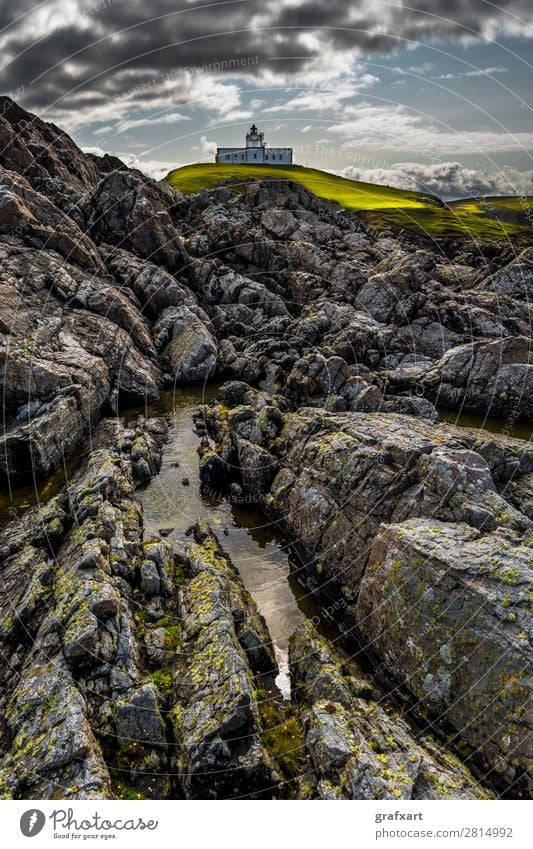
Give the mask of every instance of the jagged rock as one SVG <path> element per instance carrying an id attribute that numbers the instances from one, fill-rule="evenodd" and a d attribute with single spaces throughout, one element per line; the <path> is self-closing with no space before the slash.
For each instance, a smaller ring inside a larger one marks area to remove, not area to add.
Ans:
<path id="1" fill-rule="evenodd" d="M 514 482 L 531 473 L 533 457 L 529 448 L 520 441 L 395 414 L 330 414 L 308 409 L 283 416 L 283 428 L 270 435 L 258 426 L 258 414 L 251 408 L 232 409 L 218 439 L 231 439 L 238 452 L 244 493 L 257 493 L 257 483 L 248 484 L 257 464 L 238 448 L 240 441 L 270 453 L 278 471 L 265 498 L 266 507 L 304 551 L 315 581 L 337 591 L 346 600 L 352 621 L 385 660 L 392 676 L 400 667 L 393 646 L 404 648 L 419 673 L 430 660 L 435 640 L 434 624 L 409 619 L 407 610 L 419 611 L 422 595 L 434 613 L 434 583 L 456 562 L 460 565 L 472 541 L 471 572 L 465 569 L 474 594 L 471 608 L 485 608 L 480 593 L 478 564 L 498 557 L 498 573 L 513 575 L 524 532 L 531 535 L 531 520 L 505 498 L 509 475 Z M 388 631 L 382 611 L 386 581 L 383 573 L 375 574 L 372 603 L 363 591 L 376 568 L 378 541 L 397 531 L 400 547 L 404 525 L 393 525 L 401 520 L 416 541 L 418 528 L 428 549 L 418 552 L 416 562 L 431 564 L 432 545 L 443 564 L 430 566 L 427 579 L 409 582 L 412 566 L 406 565 L 404 595 L 400 593 L 391 602 L 390 620 L 397 616 L 400 631 L 382 644 L 379 635 Z M 480 657 L 473 644 L 472 676 L 483 676 L 483 668 L 502 654 L 512 654 L 519 666 L 522 662 L 517 640 L 504 653 L 509 627 L 521 634 L 528 633 L 512 605 L 521 605 L 522 594 L 510 585 L 501 596 L 503 616 L 479 624 L 479 640 L 487 642 L 486 650 Z M 401 670 L 416 697 L 424 701 L 430 710 L 445 709 L 432 700 L 430 681 L 453 714 L 450 703 L 461 702 L 465 712 L 450 720 L 461 735 L 463 724 L 473 728 L 464 738 L 480 750 L 487 726 L 476 730 L 475 706 L 460 695 L 448 697 L 447 678 L 428 668 L 427 687 L 410 685 L 411 670 L 405 667 Z M 503 742 L 487 745 L 486 762 L 501 775 L 503 784 L 513 784 L 520 774 L 505 755 Z M 470 615 L 467 604 L 453 606 L 453 625 L 468 634 Z M 492 678 L 475 689 L 475 704 L 483 707 L 493 702 Z M 439 605 L 452 598 L 458 577 L 452 572 L 450 588 L 443 587 Z M 524 703 L 522 672 L 516 682 L 517 704 Z M 418 644 L 413 632 L 427 634 L 428 644 L 411 649 Z M 503 736 L 517 742 L 519 716 L 510 735 L 502 729 Z M 503 729 L 506 710 L 513 710 L 506 701 L 499 714 Z M 492 588 L 483 591 L 483 598 L 497 599 Z M 525 568 L 520 573 L 520 582 L 529 580 Z M 515 760 L 526 757 L 521 747 Z M 508 623 L 506 605 L 512 607 Z"/>
<path id="2" fill-rule="evenodd" d="M 506 416 L 508 423 L 532 417 L 529 300 L 531 248 L 518 256 L 498 242 L 480 251 L 449 241 L 434 249 L 405 234 L 371 234 L 357 216 L 285 179 L 256 180 L 237 191 L 231 185 L 189 196 L 128 169 L 117 158 L 86 155 L 62 132 L 2 97 L 0 101 L 0 363 L 5 418 L 0 441 L 0 475 L 14 479 L 49 473 L 90 436 L 68 488 L 0 533 L 0 708 L 7 720 L 0 741 L 0 791 L 8 798 L 103 798 L 134 793 L 154 798 L 284 794 L 270 756 L 275 729 L 266 726 L 257 684 L 275 675 L 270 637 L 240 579 L 207 527 L 197 524 L 188 554 L 175 555 L 170 541 L 143 538 L 141 509 L 133 488 L 160 470 L 165 421 L 98 422 L 102 415 L 158 400 L 160 387 L 227 377 L 220 404 L 207 405 L 199 432 L 202 485 L 215 492 L 228 491 L 233 502 L 260 505 L 279 521 L 308 562 L 308 586 L 319 593 L 325 584 L 344 612 L 343 629 L 365 635 L 362 608 L 384 676 L 400 677 L 438 727 L 441 711 L 467 744 L 479 749 L 494 787 L 517 795 L 524 792 L 526 714 L 518 709 L 528 683 L 516 666 L 524 656 L 526 574 L 521 565 L 531 532 L 531 451 L 521 442 L 437 423 L 436 405 Z M 377 703 L 376 688 L 307 637 L 308 662 L 292 657 L 302 705 L 275 709 L 299 740 L 304 717 L 306 757 L 273 758 L 300 798 L 470 798 L 484 795 L 461 766 L 427 737 L 415 740 L 407 725 Z M 408 568 L 399 587 L 387 555 L 399 543 L 393 529 L 404 531 L 408 558 L 427 557 L 419 582 Z M 465 633 L 475 651 L 463 678 L 461 661 L 452 677 L 447 660 Z M 452 602 L 439 610 L 431 599 L 440 586 Z M 496 656 L 501 649 L 510 653 L 506 670 Z M 466 615 L 479 602 L 478 623 Z M 385 619 L 399 639 L 390 642 Z"/>
<path id="3" fill-rule="evenodd" d="M 283 431 L 273 444 L 263 439 L 263 450 L 273 451 L 278 471 L 266 496 L 266 506 L 285 526 L 292 537 L 298 539 L 314 563 L 320 580 L 336 580 L 340 586 L 356 587 L 368 560 L 369 546 L 381 522 L 390 521 L 393 516 L 433 516 L 449 521 L 465 521 L 487 530 L 502 524 L 522 530 L 529 528 L 529 519 L 516 511 L 494 488 L 508 462 L 512 478 L 527 473 L 533 460 L 531 453 L 518 440 L 478 435 L 463 429 L 396 414 L 328 414 L 310 410 L 284 416 Z M 256 469 L 246 466 L 242 472 L 244 482 Z M 242 435 L 233 427 L 235 445 Z"/>
<path id="4" fill-rule="evenodd" d="M 100 252 L 103 256 L 109 270 L 120 283 L 129 287 L 136 295 L 143 307 L 143 312 L 153 318 L 157 318 L 166 307 L 186 305 L 192 307 L 196 307 L 196 298 L 185 283 L 181 283 L 169 272 L 157 265 L 140 258 L 130 251 L 104 245 L 100 245 Z"/>
<path id="5" fill-rule="evenodd" d="M 185 305 L 181 307 L 170 307 L 164 310 L 155 326 L 154 331 L 159 345 L 166 344 L 163 354 L 165 363 L 177 381 L 189 383 L 200 383 L 210 379 L 216 371 L 217 359 L 217 343 L 213 336 L 201 319 Z"/>
<path id="6" fill-rule="evenodd" d="M 286 238 L 292 234 L 297 228 L 298 224 L 293 215 L 287 209 L 269 209 L 261 214 L 261 224 L 274 238 L 281 239 Z"/>
<path id="7" fill-rule="evenodd" d="M 84 154 L 65 132 L 27 112 L 6 96 L 1 96 L 0 101 L 0 165 L 12 172 L 23 174 L 35 190 L 45 195 L 66 212 L 80 193 L 98 182 L 110 157 L 101 158 Z M 119 160 L 115 159 L 116 166 L 126 167 Z"/>
<path id="8" fill-rule="evenodd" d="M 7 427 L 1 437 L 0 474 L 11 477 L 48 474 L 84 439 L 106 407 L 116 408 L 118 404 L 154 400 L 158 397 L 159 370 L 152 360 L 155 353 L 142 317 L 118 292 L 114 292 L 97 276 L 88 274 L 75 266 L 65 267 L 53 253 L 29 249 L 18 243 L 5 248 L 0 275 L 0 292 L 6 310 L 0 324 L 0 373 L 3 385 Z M 113 312 L 114 322 L 101 312 Z"/>
<path id="9" fill-rule="evenodd" d="M 191 798 L 202 798 L 269 795 L 278 781 L 268 755 L 261 744 L 259 716 L 249 660 L 256 657 L 257 646 L 253 645 L 253 653 L 249 658 L 237 635 L 235 617 L 239 623 L 239 633 L 243 635 L 242 622 L 246 615 L 251 617 L 248 629 L 257 630 L 257 638 L 266 647 L 270 645 L 265 626 L 243 586 L 235 568 L 222 552 L 215 537 L 204 523 L 198 523 L 194 529 L 195 541 L 188 546 L 187 557 L 193 578 L 180 592 L 180 614 L 183 622 L 184 644 L 184 668 L 176 683 L 179 702 L 172 715 L 176 738 L 179 742 L 178 765 L 186 795 Z M 270 648 L 271 670 L 276 666 Z"/>
<path id="10" fill-rule="evenodd" d="M 0 235 L 11 235 L 18 232 L 29 246 L 50 251 L 56 251 L 66 259 L 90 270 L 101 270 L 101 261 L 95 247 L 74 221 L 60 212 L 52 202 L 34 190 L 25 178 L 10 171 L 0 170 Z"/>
<path id="11" fill-rule="evenodd" d="M 428 735 L 415 739 L 402 719 L 380 706 L 370 695 L 360 677 L 343 673 L 339 660 L 318 636 L 310 622 L 303 622 L 297 629 L 290 640 L 290 665 L 292 682 L 299 702 L 302 706 L 306 745 L 317 782 L 316 795 L 323 799 L 439 799 L 452 798 L 477 799 L 490 798 L 491 794 L 480 786 L 462 764 Z"/>
<path id="12" fill-rule="evenodd" d="M 533 552 L 529 539 L 505 528 L 483 535 L 469 527 L 419 519 L 383 527 L 374 541 L 358 597 L 356 618 L 365 640 L 386 659 L 391 673 L 405 681 L 411 692 L 457 729 L 458 733 L 506 783 L 527 787 L 527 772 L 531 762 L 531 719 L 529 710 L 531 671 L 528 636 L 532 623 L 528 599 L 531 578 L 528 563 Z"/>
<path id="13" fill-rule="evenodd" d="M 161 189 L 154 184 L 149 184 L 139 175 L 121 171 L 115 171 L 102 179 L 94 193 L 85 199 L 88 229 L 95 241 L 108 243 L 132 251 L 149 260 L 160 264 L 172 272 L 178 272 L 188 264 L 188 257 L 170 216 L 167 199 Z"/>
<path id="14" fill-rule="evenodd" d="M 509 296 L 522 300 L 526 300 L 530 298 L 533 276 L 533 251 L 530 247 L 520 253 L 518 257 L 502 269 L 483 281 L 478 288 L 495 293 L 500 296 Z"/>
<path id="15" fill-rule="evenodd" d="M 141 509 L 133 494 L 132 459 L 120 450 L 125 432 L 117 421 L 105 421 L 96 429 L 85 466 L 71 479 L 67 489 L 49 504 L 29 511 L 18 528 L 8 525 L 0 532 L 1 569 L 3 590 L 0 596 L 0 703 L 9 727 L 0 744 L 0 785 L 4 798 L 112 798 L 120 789 L 115 768 L 120 765 L 120 781 L 133 784 L 141 793 L 158 797 L 169 792 L 166 763 L 167 738 L 159 707 L 161 696 L 142 668 L 140 647 L 132 619 L 138 604 L 149 601 L 138 578 L 144 561 L 158 565 L 159 593 L 166 577 L 166 593 L 171 583 L 162 566 L 172 569 L 173 557 L 167 542 L 142 543 Z M 161 422 L 137 420 L 133 435 L 150 434 L 160 451 L 166 430 Z M 122 752 L 128 750 L 127 763 Z"/>
<path id="16" fill-rule="evenodd" d="M 333 394 L 338 395 L 351 375 L 348 365 L 341 357 L 332 357 L 328 359 L 318 353 L 307 355 L 295 364 L 286 381 L 286 388 L 292 398 L 296 397 L 300 402 L 306 402 L 313 396 L 327 397 Z"/>
<path id="17" fill-rule="evenodd" d="M 424 375 L 423 384 L 432 398 L 443 405 L 479 413 L 506 416 L 511 412 L 515 418 L 524 418 L 530 421 L 533 416 L 533 367 L 530 363 L 530 343 L 526 337 L 517 337 L 488 342 L 477 342 L 451 349 Z"/>
<path id="18" fill-rule="evenodd" d="M 116 708 L 116 725 L 118 738 L 120 743 L 146 743 L 166 747 L 166 734 L 164 724 L 159 710 L 158 699 L 158 692 L 153 684 L 145 684 L 126 698 L 119 699 Z"/>

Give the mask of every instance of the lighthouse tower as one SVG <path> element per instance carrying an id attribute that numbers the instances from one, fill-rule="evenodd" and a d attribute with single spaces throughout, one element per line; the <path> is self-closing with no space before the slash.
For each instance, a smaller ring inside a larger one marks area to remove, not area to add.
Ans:
<path id="1" fill-rule="evenodd" d="M 246 136 L 246 150 L 252 149 L 256 150 L 259 148 L 264 149 L 265 146 L 264 141 L 264 133 L 259 133 L 255 124 L 250 127 L 250 129 Z"/>

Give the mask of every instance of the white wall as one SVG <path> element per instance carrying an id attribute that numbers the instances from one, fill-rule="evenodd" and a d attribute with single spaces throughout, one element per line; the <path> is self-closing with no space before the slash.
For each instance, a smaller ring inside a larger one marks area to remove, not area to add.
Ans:
<path id="1" fill-rule="evenodd" d="M 287 164 L 292 164 L 292 148 L 267 148 L 265 150 L 265 161 L 270 163 Z"/>
<path id="2" fill-rule="evenodd" d="M 218 163 L 243 163 L 246 161 L 245 148 L 237 149 L 220 148 L 217 150 L 216 161 Z"/>
<path id="3" fill-rule="evenodd" d="M 222 164 L 238 163 L 259 164 L 264 162 L 271 164 L 292 164 L 292 148 L 273 148 L 265 147 L 263 148 L 218 148 L 216 158 L 216 162 Z"/>

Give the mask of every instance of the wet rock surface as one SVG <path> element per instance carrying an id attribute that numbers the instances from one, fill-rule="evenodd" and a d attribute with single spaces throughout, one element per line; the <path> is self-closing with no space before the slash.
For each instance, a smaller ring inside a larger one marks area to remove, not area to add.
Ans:
<path id="1" fill-rule="evenodd" d="M 167 743 L 156 690 L 144 674 L 137 611 L 145 594 L 139 576 L 145 555 L 140 505 L 133 491 L 134 462 L 124 441 L 125 431 L 117 420 L 106 420 L 97 428 L 86 464 L 59 496 L 45 506 L 29 510 L 15 526 L 6 526 L 2 532 L 2 590 L 1 605 L 2 711 L 6 718 L 1 746 L 1 793 L 7 798 L 111 798 L 122 784 L 131 785 L 142 796 L 168 793 L 169 783 L 165 775 Z M 155 422 L 139 421 L 131 434 L 146 441 L 146 462 L 157 467 L 165 429 Z M 149 428 L 160 430 L 157 440 L 151 437 Z M 170 549 L 165 560 L 171 564 L 174 558 Z"/>
<path id="2" fill-rule="evenodd" d="M 264 670 L 273 673 L 276 664 L 266 627 L 245 590 L 237 571 L 221 550 L 217 540 L 204 522 L 193 528 L 194 540 L 188 547 L 186 554 L 192 578 L 180 592 L 179 607 L 181 618 L 184 623 L 182 669 L 178 668 L 176 687 L 178 700 L 172 716 L 175 735 L 178 742 L 177 769 L 182 770 L 185 793 L 192 798 L 222 798 L 270 796 L 280 780 L 260 740 L 260 722 L 253 673 Z"/>

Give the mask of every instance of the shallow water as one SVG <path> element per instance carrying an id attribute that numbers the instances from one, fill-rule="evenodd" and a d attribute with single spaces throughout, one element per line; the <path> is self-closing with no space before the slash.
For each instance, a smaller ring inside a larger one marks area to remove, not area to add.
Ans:
<path id="1" fill-rule="evenodd" d="M 35 479 L 22 485 L 11 487 L 4 484 L 0 485 L 0 527 L 21 514 L 28 508 L 40 504 L 45 504 L 61 491 L 76 470 L 82 458 L 82 452 L 75 452 L 74 456 L 64 459 L 63 464 L 53 473 L 46 478 Z"/>
<path id="2" fill-rule="evenodd" d="M 533 425 L 522 422 L 516 422 L 511 418 L 507 419 L 501 418 L 454 411 L 449 409 L 438 407 L 439 416 L 441 420 L 454 424 L 461 427 L 476 429 L 528 441 L 533 440 Z"/>
<path id="3" fill-rule="evenodd" d="M 290 692 L 288 669 L 288 639 L 305 614 L 298 604 L 297 596 L 304 597 L 306 592 L 291 573 L 296 567 L 291 563 L 286 540 L 265 518 L 260 511 L 230 503 L 227 498 L 203 494 L 200 488 L 198 447 L 201 439 L 194 431 L 193 415 L 200 404 L 217 394 L 215 386 L 210 391 L 187 389 L 166 394 L 156 407 L 150 407 L 148 412 L 153 413 L 165 408 L 169 417 L 169 440 L 163 451 L 163 463 L 160 473 L 138 491 L 143 505 L 146 531 L 162 531 L 180 550 L 188 540 L 184 533 L 199 518 L 207 520 L 239 571 L 246 587 L 254 599 L 267 624 L 280 671 L 276 682 L 283 695 L 288 697 Z"/>

